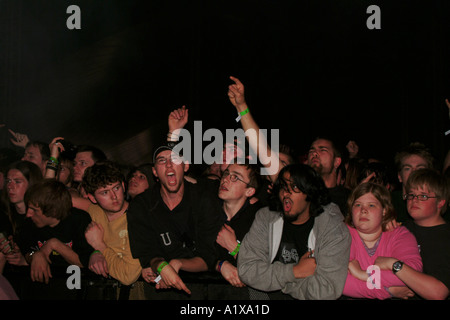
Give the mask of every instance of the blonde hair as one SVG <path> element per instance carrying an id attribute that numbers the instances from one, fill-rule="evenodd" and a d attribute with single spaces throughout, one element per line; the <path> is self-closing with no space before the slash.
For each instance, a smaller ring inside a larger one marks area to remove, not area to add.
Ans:
<path id="1" fill-rule="evenodd" d="M 444 205 L 441 210 L 441 213 L 445 212 L 448 204 L 449 194 L 449 189 L 447 179 L 441 174 L 436 170 L 428 168 L 422 168 L 416 170 L 412 172 L 408 178 L 405 188 L 406 192 L 408 193 L 413 189 L 426 187 L 429 192 L 434 192 L 438 200 L 444 200 L 446 201 Z"/>

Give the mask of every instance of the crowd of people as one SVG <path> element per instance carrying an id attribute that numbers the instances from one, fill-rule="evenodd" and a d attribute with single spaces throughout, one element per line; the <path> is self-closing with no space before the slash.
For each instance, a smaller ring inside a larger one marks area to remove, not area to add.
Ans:
<path id="1" fill-rule="evenodd" d="M 29 141 L 28 135 L 11 131 L 13 144 L 24 149 L 22 158 L 2 161 L 2 201 L 0 211 L 0 299 L 48 299 L 59 298 L 92 299 L 207 300 L 380 299 L 448 299 L 450 284 L 450 231 L 447 206 L 449 195 L 447 166 L 437 168 L 432 153 L 421 143 L 412 143 L 395 154 L 395 175 L 388 165 L 377 159 L 365 159 L 358 151 L 358 145 L 352 140 L 343 149 L 329 137 L 322 136 L 314 139 L 304 157 L 295 157 L 285 145 L 274 151 L 264 138 L 245 100 L 244 85 L 232 76 L 227 96 L 238 113 L 243 130 L 255 130 L 257 136 L 224 144 L 222 160 L 209 165 L 202 174 L 194 174 L 190 164 L 177 152 L 178 132 L 188 123 L 188 110 L 184 106 L 171 112 L 168 117 L 168 134 L 153 152 L 153 158 L 139 166 L 125 166 L 110 159 L 98 148 L 91 146 L 73 146 L 62 137 L 56 137 L 49 143 Z M 82 271 L 82 286 L 90 290 L 69 290 L 67 283 L 67 266 L 78 266 Z M 260 175 L 264 167 L 279 168 L 267 175 Z M 259 162 L 249 158 L 249 150 L 256 152 Z"/>

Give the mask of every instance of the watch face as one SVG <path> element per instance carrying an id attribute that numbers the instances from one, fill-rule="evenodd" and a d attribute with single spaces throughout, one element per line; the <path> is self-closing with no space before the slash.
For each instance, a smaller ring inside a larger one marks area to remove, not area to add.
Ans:
<path id="1" fill-rule="evenodd" d="M 398 271 L 401 270 L 403 263 L 400 261 L 396 261 L 393 265 L 393 269 L 394 271 Z"/>

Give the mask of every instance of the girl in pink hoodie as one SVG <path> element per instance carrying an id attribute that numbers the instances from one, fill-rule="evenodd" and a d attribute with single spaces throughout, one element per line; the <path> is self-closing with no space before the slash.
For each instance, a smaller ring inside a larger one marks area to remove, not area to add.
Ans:
<path id="1" fill-rule="evenodd" d="M 415 295 L 395 274 L 404 263 L 418 271 L 422 271 L 422 263 L 417 242 L 413 234 L 404 227 L 398 227 L 391 231 L 386 231 L 386 225 L 393 218 L 394 212 L 389 191 L 383 186 L 372 183 L 363 183 L 356 187 L 349 198 L 349 213 L 346 220 L 352 239 L 349 263 L 349 270 L 344 289 L 342 295 L 353 298 L 384 299 L 395 297 L 407 298 Z M 383 257 L 396 258 L 395 262 L 387 267 L 383 261 Z"/>

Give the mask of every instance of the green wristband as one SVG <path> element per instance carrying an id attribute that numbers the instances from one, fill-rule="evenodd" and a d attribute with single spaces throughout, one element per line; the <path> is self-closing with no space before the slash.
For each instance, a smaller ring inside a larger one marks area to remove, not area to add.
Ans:
<path id="1" fill-rule="evenodd" d="M 237 241 L 237 245 L 235 249 L 231 252 L 228 253 L 232 256 L 233 256 L 237 255 L 240 249 L 240 243 L 241 242 Z"/>
<path id="2" fill-rule="evenodd" d="M 53 157 L 49 157 L 49 161 L 50 161 L 56 164 L 59 164 L 59 162 L 57 158 Z"/>
<path id="3" fill-rule="evenodd" d="M 100 253 L 102 252 L 98 250 L 94 250 L 91 254 L 90 256 L 91 256 L 96 253 Z"/>
<path id="4" fill-rule="evenodd" d="M 157 273 L 160 274 L 163 268 L 169 264 L 165 261 L 164 261 L 162 262 L 161 262 L 157 269 Z"/>
<path id="5" fill-rule="evenodd" d="M 242 116 L 248 113 L 249 112 L 249 108 L 246 108 L 245 110 L 238 113 L 238 117 L 236 118 L 236 122 L 239 122 Z"/>
<path id="6" fill-rule="evenodd" d="M 245 110 L 239 113 L 241 116 L 242 116 L 248 113 L 249 112 L 249 108 L 246 108 Z"/>

